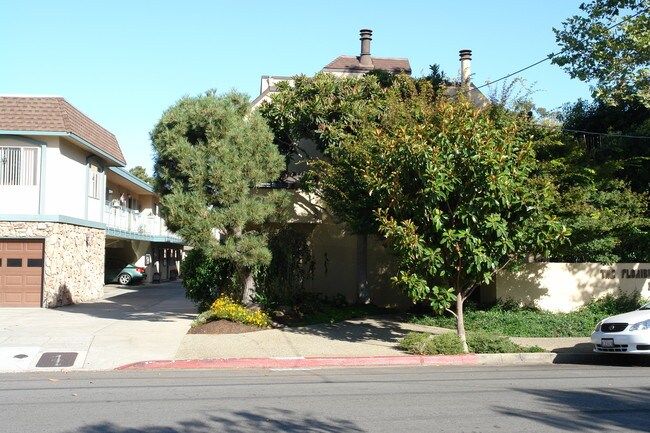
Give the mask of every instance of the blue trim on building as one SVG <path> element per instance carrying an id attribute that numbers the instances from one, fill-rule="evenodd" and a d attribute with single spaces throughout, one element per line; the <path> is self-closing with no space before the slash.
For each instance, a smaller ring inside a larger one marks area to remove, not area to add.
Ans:
<path id="1" fill-rule="evenodd" d="M 2 134 L 2 131 L 0 131 L 0 139 L 13 139 L 15 140 L 27 142 L 27 143 L 42 146 L 46 146 L 46 142 L 15 134 L 10 134 L 8 135 Z"/>
<path id="2" fill-rule="evenodd" d="M 118 160 L 113 156 L 98 148 L 82 138 L 70 132 L 56 131 L 30 131 L 8 130 L 0 130 L 0 135 L 23 135 L 48 136 L 69 137 L 81 144 L 91 151 L 101 156 L 115 164 L 121 167 L 125 166 L 125 162 Z"/>
<path id="3" fill-rule="evenodd" d="M 100 229 L 106 229 L 106 224 L 63 215 L 14 215 L 0 214 L 0 222 L 6 221 L 13 222 L 41 222 L 62 223 Z"/>
<path id="4" fill-rule="evenodd" d="M 170 243 L 180 245 L 186 245 L 181 239 L 167 236 L 159 236 L 136 233 L 109 227 L 102 223 L 80 219 L 63 215 L 6 215 L 0 214 L 0 222 L 31 222 L 54 223 L 62 223 L 98 229 L 106 230 L 106 235 L 116 237 L 123 239 L 148 241 L 158 243 Z"/>
<path id="5" fill-rule="evenodd" d="M 153 194 L 157 194 L 154 191 L 152 186 L 143 181 L 137 177 L 133 175 L 123 168 L 119 167 L 109 167 L 108 169 L 116 174 L 132 183 L 133 183 Z"/>
<path id="6" fill-rule="evenodd" d="M 165 236 L 158 236 L 142 234 L 125 231 L 118 229 L 109 227 L 107 230 L 107 236 L 111 236 L 120 238 L 125 239 L 146 241 L 158 243 L 171 243 L 179 245 L 186 245 L 183 241 L 179 239 Z"/>

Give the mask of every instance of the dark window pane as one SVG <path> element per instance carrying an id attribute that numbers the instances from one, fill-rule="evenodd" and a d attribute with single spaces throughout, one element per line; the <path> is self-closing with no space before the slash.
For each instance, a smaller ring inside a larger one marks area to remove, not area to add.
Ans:
<path id="1" fill-rule="evenodd" d="M 22 259 L 10 258 L 8 258 L 7 261 L 7 267 L 22 267 Z"/>
<path id="2" fill-rule="evenodd" d="M 42 267 L 43 265 L 43 260 L 41 259 L 28 259 L 27 262 L 27 267 Z"/>

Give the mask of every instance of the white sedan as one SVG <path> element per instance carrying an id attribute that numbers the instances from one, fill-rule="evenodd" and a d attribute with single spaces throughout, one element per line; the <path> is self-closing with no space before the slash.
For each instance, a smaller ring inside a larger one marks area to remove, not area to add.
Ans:
<path id="1" fill-rule="evenodd" d="M 594 345 L 594 352 L 605 353 L 617 353 L 650 354 L 650 302 L 637 310 L 619 315 L 609 317 L 599 322 L 591 336 L 591 341 Z"/>

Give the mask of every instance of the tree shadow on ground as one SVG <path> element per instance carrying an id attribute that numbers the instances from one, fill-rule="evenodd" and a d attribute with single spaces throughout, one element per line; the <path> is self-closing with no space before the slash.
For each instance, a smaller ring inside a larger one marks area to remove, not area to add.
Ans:
<path id="1" fill-rule="evenodd" d="M 648 422 L 647 417 L 650 410 L 650 388 L 638 388 L 626 390 L 613 388 L 598 387 L 587 391 L 513 389 L 512 391 L 532 395 L 538 399 L 535 409 L 525 410 L 498 406 L 494 408 L 497 412 L 507 416 L 519 418 L 564 431 L 582 431 L 586 432 L 603 431 L 648 431 Z M 607 383 L 607 379 L 603 377 L 603 383 Z"/>
<path id="2" fill-rule="evenodd" d="M 316 336 L 338 341 L 353 342 L 359 342 L 378 341 L 396 344 L 402 338 L 408 334 L 411 330 L 408 325 L 402 322 L 402 318 L 395 316 L 388 316 L 386 317 L 376 317 L 364 319 L 356 319 L 333 324 L 321 324 L 295 328 L 285 328 L 283 331 L 298 334 Z"/>
<path id="3" fill-rule="evenodd" d="M 144 285 L 123 287 L 119 288 L 118 294 L 95 301 L 68 305 L 57 308 L 57 311 L 76 314 L 83 314 L 94 317 L 103 318 L 157 322 L 169 322 L 178 319 L 186 319 L 191 320 L 196 317 L 196 307 L 185 299 L 185 293 L 183 287 L 179 284 L 157 284 L 155 285 Z"/>
<path id="4" fill-rule="evenodd" d="M 593 346 L 589 343 L 582 343 L 569 348 L 560 348 L 552 351 L 557 354 L 553 362 L 555 364 L 572 364 L 595 365 L 626 367 L 650 367 L 650 357 L 643 355 L 596 353 L 592 351 Z"/>
<path id="5" fill-rule="evenodd" d="M 353 421 L 337 418 L 326 418 L 314 413 L 299 413 L 292 411 L 273 408 L 266 409 L 262 408 L 251 411 L 237 411 L 221 416 L 212 415 L 203 420 L 193 420 L 179 421 L 170 426 L 155 425 L 132 427 L 124 427 L 112 422 L 106 422 L 84 426 L 73 431 L 87 433 L 139 433 L 143 432 L 158 433 L 217 433 L 221 432 L 234 433 L 286 432 L 293 433 L 362 433 L 366 431 L 357 426 Z"/>

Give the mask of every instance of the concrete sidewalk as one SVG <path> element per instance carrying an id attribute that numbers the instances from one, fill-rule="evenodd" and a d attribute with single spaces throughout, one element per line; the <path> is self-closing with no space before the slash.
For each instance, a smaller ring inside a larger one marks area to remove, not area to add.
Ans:
<path id="1" fill-rule="evenodd" d="M 173 359 L 178 348 L 196 314 L 194 306 L 184 298 L 184 291 L 179 281 L 165 283 L 124 287 L 116 285 L 105 286 L 105 297 L 98 301 L 71 305 L 54 309 L 20 308 L 0 308 L 0 372 L 80 370 L 108 370 L 145 359 Z"/>
<path id="2" fill-rule="evenodd" d="M 174 282 L 130 287 L 106 286 L 104 300 L 53 309 L 8 308 L 0 309 L 0 372 L 132 369 L 173 368 L 263 367 L 293 368 L 344 365 L 497 364 L 526 362 L 551 363 L 559 356 L 592 356 L 588 338 L 556 339 L 514 339 L 517 343 L 528 346 L 537 345 L 553 353 L 513 355 L 471 355 L 439 357 L 420 357 L 407 355 L 398 348 L 398 340 L 411 331 L 442 332 L 446 330 L 405 323 L 396 318 L 370 318 L 329 325 L 317 325 L 298 328 L 273 329 L 241 334 L 215 335 L 186 334 L 195 315 L 195 307 L 185 299 L 181 282 Z"/>
<path id="3" fill-rule="evenodd" d="M 395 318 L 366 318 L 329 325 L 324 324 L 295 328 L 273 329 L 241 334 L 214 335 L 190 334 L 184 337 L 173 360 L 150 360 L 120 367 L 123 369 L 239 368 L 311 368 L 345 366 L 437 365 L 493 365 L 526 363 L 547 364 L 554 363 L 559 355 L 566 362 L 574 362 L 593 357 L 588 338 L 521 338 L 513 339 L 519 344 L 527 346 L 537 345 L 549 351 L 549 353 L 430 356 L 418 356 L 408 355 L 398 347 L 399 340 L 412 331 L 438 334 L 450 330 L 406 323 Z"/>

